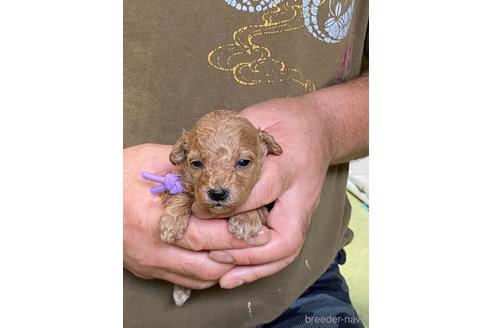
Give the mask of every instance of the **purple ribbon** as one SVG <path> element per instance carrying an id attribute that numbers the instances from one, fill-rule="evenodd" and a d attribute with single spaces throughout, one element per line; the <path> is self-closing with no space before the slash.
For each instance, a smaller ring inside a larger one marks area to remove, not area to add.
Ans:
<path id="1" fill-rule="evenodd" d="M 173 195 L 184 192 L 184 189 L 180 182 L 180 177 L 174 174 L 168 174 L 164 176 L 160 176 L 156 175 L 146 172 L 141 172 L 142 177 L 148 180 L 155 182 L 162 184 L 161 185 L 153 187 L 150 190 L 151 194 L 155 196 L 159 193 L 167 191 Z"/>

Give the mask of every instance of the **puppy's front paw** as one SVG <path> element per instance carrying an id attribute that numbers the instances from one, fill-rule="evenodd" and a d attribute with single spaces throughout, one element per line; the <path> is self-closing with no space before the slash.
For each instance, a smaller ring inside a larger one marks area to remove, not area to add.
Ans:
<path id="1" fill-rule="evenodd" d="M 262 221 L 259 215 L 255 213 L 250 213 L 255 211 L 250 211 L 252 212 L 241 213 L 235 216 L 229 218 L 228 225 L 229 231 L 235 235 L 239 239 L 244 239 L 246 240 L 257 236 L 262 229 Z"/>
<path id="2" fill-rule="evenodd" d="M 160 237 L 162 241 L 169 243 L 175 242 L 177 240 L 181 239 L 184 235 L 186 228 L 187 228 L 188 220 L 181 219 L 163 215 L 160 220 L 158 227 L 160 233 Z"/>

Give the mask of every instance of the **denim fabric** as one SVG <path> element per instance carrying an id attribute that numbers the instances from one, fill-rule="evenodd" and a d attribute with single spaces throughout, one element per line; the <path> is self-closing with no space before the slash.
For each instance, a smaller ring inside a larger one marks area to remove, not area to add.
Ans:
<path id="1" fill-rule="evenodd" d="M 363 328 L 363 325 L 354 308 L 351 303 L 348 287 L 339 269 L 339 265 L 345 264 L 346 259 L 346 255 L 343 249 L 338 252 L 335 260 L 331 265 L 314 284 L 307 289 L 301 296 L 290 305 L 288 309 L 272 322 L 258 326 L 258 328 L 309 328 L 318 327 L 341 328 Z"/>

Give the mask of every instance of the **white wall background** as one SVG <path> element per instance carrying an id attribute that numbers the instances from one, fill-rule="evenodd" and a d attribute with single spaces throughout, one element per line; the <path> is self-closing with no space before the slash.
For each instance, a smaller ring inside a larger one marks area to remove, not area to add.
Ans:
<path id="1" fill-rule="evenodd" d="M 351 192 L 362 201 L 367 204 L 369 199 L 369 156 L 361 159 L 355 160 L 350 163 L 349 175 L 349 179 L 347 189 Z"/>

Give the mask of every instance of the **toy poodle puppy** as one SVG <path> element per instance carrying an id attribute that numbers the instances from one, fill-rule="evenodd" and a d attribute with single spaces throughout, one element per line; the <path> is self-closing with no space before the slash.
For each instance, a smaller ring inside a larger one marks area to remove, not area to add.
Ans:
<path id="1" fill-rule="evenodd" d="M 190 220 L 192 204 L 201 213 L 207 213 L 219 215 L 230 212 L 244 203 L 260 176 L 262 166 L 267 154 L 281 155 L 282 150 L 273 137 L 264 131 L 256 128 L 244 117 L 232 111 L 219 110 L 210 113 L 201 118 L 192 129 L 183 133 L 171 150 L 169 159 L 175 166 L 172 172 L 178 177 L 182 187 L 182 192 L 173 195 L 169 193 L 160 193 L 163 203 L 163 212 L 159 224 L 160 236 L 163 241 L 171 243 L 182 238 Z M 228 219 L 229 230 L 238 238 L 247 239 L 255 237 L 260 231 L 267 218 L 268 210 L 264 207 L 233 216 Z M 191 290 L 175 284 L 173 295 L 176 305 L 181 306 L 189 298 Z"/>

